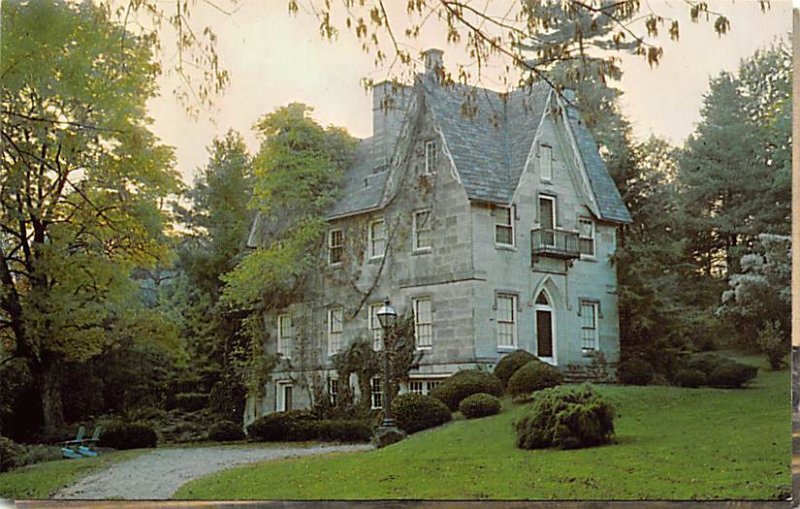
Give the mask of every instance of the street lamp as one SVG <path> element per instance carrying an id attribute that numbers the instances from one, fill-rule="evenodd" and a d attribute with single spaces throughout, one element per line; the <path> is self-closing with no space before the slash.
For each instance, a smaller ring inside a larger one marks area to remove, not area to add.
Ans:
<path id="1" fill-rule="evenodd" d="M 397 319 L 397 313 L 394 308 L 390 305 L 390 301 L 386 299 L 383 306 L 376 313 L 381 326 L 383 330 L 383 341 L 384 345 L 383 360 L 384 403 L 384 416 L 381 427 L 385 431 L 396 430 L 395 424 L 391 414 L 391 400 L 390 383 L 389 356 L 387 338 Z"/>

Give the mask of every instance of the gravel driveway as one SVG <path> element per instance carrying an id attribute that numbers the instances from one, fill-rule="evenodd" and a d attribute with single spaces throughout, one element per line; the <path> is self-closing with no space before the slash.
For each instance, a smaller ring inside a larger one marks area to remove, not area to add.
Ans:
<path id="1" fill-rule="evenodd" d="M 164 449 L 154 451 L 113 465 L 107 469 L 90 475 L 71 486 L 62 489 L 53 496 L 58 499 L 138 499 L 161 500 L 170 498 L 180 486 L 189 481 L 233 466 L 267 460 L 343 451 L 361 451 L 371 449 L 371 445 L 322 445 L 307 447 L 207 447 Z"/>

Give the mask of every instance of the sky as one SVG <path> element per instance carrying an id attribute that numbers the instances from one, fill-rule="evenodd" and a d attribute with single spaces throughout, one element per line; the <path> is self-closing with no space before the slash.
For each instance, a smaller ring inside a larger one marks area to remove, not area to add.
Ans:
<path id="1" fill-rule="evenodd" d="M 190 117 L 171 93 L 176 84 L 177 76 L 164 75 L 159 80 L 161 96 L 149 102 L 150 116 L 154 119 L 153 130 L 165 143 L 175 147 L 179 172 L 190 183 L 197 168 L 206 165 L 210 141 L 232 128 L 243 134 L 251 152 L 257 151 L 258 141 L 251 127 L 259 117 L 291 102 L 302 102 L 313 106 L 315 119 L 322 124 L 343 126 L 355 137 L 368 137 L 371 133 L 371 98 L 362 85 L 362 78 L 371 78 L 378 82 L 386 77 L 386 69 L 375 69 L 372 56 L 363 52 L 355 36 L 343 29 L 335 43 L 319 37 L 318 23 L 312 15 L 302 10 L 295 16 L 288 14 L 287 0 L 269 0 L 261 2 L 243 0 L 232 14 L 225 15 L 203 3 L 195 4 L 191 22 L 200 26 L 211 25 L 218 37 L 217 48 L 222 65 L 231 74 L 231 81 L 224 94 L 216 98 L 213 108 L 202 110 L 197 119 Z M 700 119 L 703 94 L 707 91 L 709 78 L 723 71 L 735 72 L 741 60 L 791 32 L 791 3 L 786 0 L 773 0 L 770 9 L 763 14 L 756 0 L 718 0 L 709 2 L 711 9 L 725 13 L 731 24 L 729 33 L 720 37 L 713 31 L 713 22 L 692 24 L 685 2 L 678 0 L 646 0 L 641 3 L 665 17 L 679 20 L 681 28 L 680 41 L 674 42 L 663 36 L 655 41 L 665 50 L 660 65 L 651 69 L 641 57 L 621 54 L 624 76 L 616 85 L 623 93 L 620 103 L 623 113 L 631 120 L 636 138 L 644 139 L 652 135 L 660 136 L 677 145 L 681 145 Z M 413 44 L 416 51 L 434 47 L 444 50 L 444 66 L 470 62 L 462 48 L 446 42 L 443 30 L 434 20 Z M 390 19 L 402 27 L 405 2 L 388 3 Z M 489 71 L 483 86 L 503 88 L 491 80 Z M 165 50 L 165 65 L 174 56 Z"/>

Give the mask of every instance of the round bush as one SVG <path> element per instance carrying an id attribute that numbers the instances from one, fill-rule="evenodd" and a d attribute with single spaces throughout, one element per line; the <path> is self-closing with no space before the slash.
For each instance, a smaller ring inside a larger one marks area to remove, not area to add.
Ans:
<path id="1" fill-rule="evenodd" d="M 313 413 L 307 410 L 291 410 L 293 411 L 270 413 L 256 420 L 247 427 L 247 435 L 252 439 L 259 441 L 301 441 L 316 438 L 317 430 L 313 429 L 317 420 Z"/>
<path id="2" fill-rule="evenodd" d="M 517 350 L 502 357 L 494 369 L 493 373 L 501 382 L 504 388 L 507 386 L 510 379 L 516 371 L 528 363 L 534 361 L 538 361 L 538 358 L 532 354 L 524 350 Z"/>
<path id="3" fill-rule="evenodd" d="M 686 361 L 685 368 L 696 370 L 703 372 L 706 376 L 710 375 L 713 370 L 720 366 L 734 362 L 730 360 L 713 353 L 703 353 L 699 354 L 693 355 Z"/>
<path id="4" fill-rule="evenodd" d="M 708 376 L 707 383 L 710 387 L 724 388 L 740 388 L 756 377 L 758 369 L 755 367 L 731 361 L 716 367 Z"/>
<path id="5" fill-rule="evenodd" d="M 398 426 L 409 434 L 443 424 L 451 420 L 452 416 L 448 407 L 441 401 L 431 396 L 411 393 L 399 395 L 392 403 L 392 413 Z"/>
<path id="6" fill-rule="evenodd" d="M 445 380 L 439 385 L 432 390 L 431 395 L 444 403 L 452 411 L 456 411 L 461 401 L 468 396 L 479 393 L 485 393 L 500 397 L 503 393 L 503 388 L 499 379 L 493 375 L 477 370 L 464 370 L 456 373 Z"/>
<path id="7" fill-rule="evenodd" d="M 525 449 L 534 449 L 552 447 L 567 449 L 583 448 L 610 442 L 614 432 L 613 420 L 614 416 L 613 407 L 594 391 L 590 385 L 585 384 L 577 388 L 560 387 L 545 389 L 536 393 L 528 413 L 514 424 L 517 436 L 516 441 L 517 447 Z"/>
<path id="8" fill-rule="evenodd" d="M 242 440 L 246 437 L 241 426 L 231 421 L 223 421 L 215 424 L 211 427 L 208 433 L 208 440 L 222 442 Z"/>
<path id="9" fill-rule="evenodd" d="M 157 436 L 155 430 L 148 424 L 141 422 L 124 422 L 121 421 L 112 423 L 106 427 L 101 434 L 99 444 L 100 446 L 121 449 L 151 448 L 156 446 L 157 442 Z"/>
<path id="10" fill-rule="evenodd" d="M 24 454 L 24 448 L 12 440 L 6 437 L 0 436 L 0 472 L 5 472 L 17 466 L 17 459 Z"/>
<path id="11" fill-rule="evenodd" d="M 501 409 L 501 404 L 498 398 L 489 394 L 483 393 L 479 393 L 468 397 L 461 401 L 459 406 L 459 410 L 467 419 L 479 418 L 498 414 Z"/>
<path id="12" fill-rule="evenodd" d="M 707 377 L 705 373 L 696 369 L 681 369 L 677 371 L 673 377 L 673 383 L 678 386 L 693 388 L 700 387 L 706 384 Z"/>
<path id="13" fill-rule="evenodd" d="M 369 442 L 372 438 L 372 428 L 368 420 L 343 419 L 319 420 L 317 426 L 318 435 L 316 439 L 344 442 Z"/>
<path id="14" fill-rule="evenodd" d="M 557 386 L 563 383 L 563 375 L 555 368 L 545 363 L 536 360 L 528 363 L 517 371 L 510 379 L 507 390 L 513 396 L 538 391 L 543 389 Z"/>
<path id="15" fill-rule="evenodd" d="M 633 358 L 620 363 L 617 369 L 617 379 L 619 383 L 626 385 L 648 385 L 653 381 L 654 375 L 654 371 L 652 365 L 646 360 L 638 358 Z"/>

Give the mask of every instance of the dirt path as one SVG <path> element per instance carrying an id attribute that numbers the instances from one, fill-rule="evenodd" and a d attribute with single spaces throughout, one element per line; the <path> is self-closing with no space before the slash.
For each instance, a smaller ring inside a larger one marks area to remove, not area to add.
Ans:
<path id="1" fill-rule="evenodd" d="M 212 473 L 238 465 L 267 460 L 343 451 L 358 451 L 371 449 L 371 445 L 326 445 L 306 447 L 208 447 L 163 449 L 154 451 L 135 458 L 115 464 L 107 469 L 90 475 L 71 486 L 62 489 L 53 496 L 58 499 L 137 499 L 158 500 L 169 499 L 180 486 L 189 481 Z"/>

